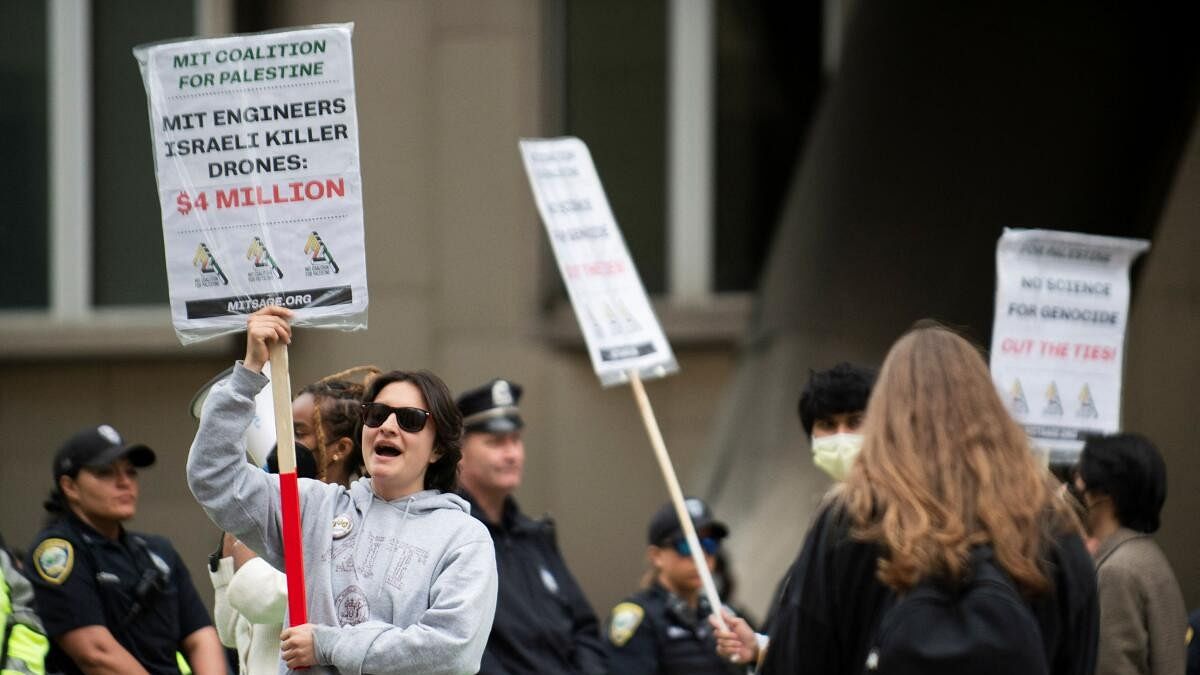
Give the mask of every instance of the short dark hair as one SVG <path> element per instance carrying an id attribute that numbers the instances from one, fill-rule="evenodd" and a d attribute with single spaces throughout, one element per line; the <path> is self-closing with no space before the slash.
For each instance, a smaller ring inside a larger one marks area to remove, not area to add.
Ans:
<path id="1" fill-rule="evenodd" d="M 872 369 L 851 364 L 847 362 L 842 362 L 827 370 L 819 371 L 811 371 L 808 382 L 801 392 L 798 401 L 798 414 L 806 435 L 811 436 L 815 421 L 838 414 L 865 411 L 877 373 Z"/>
<path id="2" fill-rule="evenodd" d="M 1080 459 L 1079 472 L 1087 490 L 1106 494 L 1113 500 L 1117 518 L 1122 526 L 1143 533 L 1153 533 L 1160 527 L 1160 512 L 1165 501 L 1167 489 L 1165 464 L 1159 451 L 1149 439 L 1137 433 L 1120 433 L 1104 436 L 1094 436 L 1086 440 Z"/>
<path id="3" fill-rule="evenodd" d="M 457 487 L 458 472 L 463 432 L 462 417 L 450 391 L 444 382 L 433 373 L 424 370 L 412 372 L 395 370 L 376 377 L 369 385 L 363 395 L 362 403 L 372 403 L 383 388 L 395 382 L 409 382 L 419 389 L 428 406 L 435 428 L 434 451 L 440 453 L 440 457 L 427 468 L 424 480 L 424 489 L 437 489 L 443 492 L 453 492 Z M 358 423 L 358 434 L 361 439 L 362 423 L 361 418 Z"/>

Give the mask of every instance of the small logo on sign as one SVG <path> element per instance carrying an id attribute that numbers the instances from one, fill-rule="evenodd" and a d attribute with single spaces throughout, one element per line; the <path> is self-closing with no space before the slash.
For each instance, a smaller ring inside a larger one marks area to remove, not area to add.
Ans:
<path id="1" fill-rule="evenodd" d="M 1079 395 L 1080 406 L 1076 414 L 1077 417 L 1087 419 L 1094 419 L 1098 417 L 1098 411 L 1088 385 L 1084 384 Z"/>
<path id="2" fill-rule="evenodd" d="M 1061 399 L 1055 382 L 1052 381 L 1048 387 L 1046 393 L 1047 403 L 1043 411 L 1043 415 L 1054 416 L 1062 416 L 1063 410 Z"/>
<path id="3" fill-rule="evenodd" d="M 205 243 L 201 242 L 197 247 L 193 260 L 193 266 L 199 271 L 199 276 L 194 279 L 196 288 L 206 288 L 229 284 L 228 279 L 222 270 L 215 257 Z"/>
<path id="4" fill-rule="evenodd" d="M 255 236 L 247 251 L 246 259 L 252 261 L 252 268 L 248 275 L 249 281 L 254 282 L 278 279 L 282 279 L 284 275 L 261 238 Z"/>
<path id="5" fill-rule="evenodd" d="M 1011 412 L 1015 415 L 1024 415 L 1028 413 L 1028 406 L 1024 392 L 1019 379 L 1015 379 L 1010 392 L 1010 406 Z"/>
<path id="6" fill-rule="evenodd" d="M 305 269 L 305 275 L 309 277 L 325 276 L 340 273 L 340 268 L 334 258 L 332 253 L 317 231 L 312 231 L 306 241 L 303 252 L 309 257 L 310 263 Z"/>

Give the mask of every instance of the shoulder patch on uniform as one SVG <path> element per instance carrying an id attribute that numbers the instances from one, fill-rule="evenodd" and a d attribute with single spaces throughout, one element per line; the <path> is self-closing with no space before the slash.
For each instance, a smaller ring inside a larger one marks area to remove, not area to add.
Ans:
<path id="1" fill-rule="evenodd" d="M 609 638 L 614 646 L 621 647 L 633 636 L 644 617 L 644 608 L 635 603 L 627 602 L 622 602 L 613 609 L 609 629 Z"/>
<path id="2" fill-rule="evenodd" d="M 75 555 L 71 542 L 60 538 L 50 538 L 41 542 L 36 549 L 32 557 L 36 571 L 43 580 L 54 585 L 59 585 L 65 582 L 73 569 Z"/>

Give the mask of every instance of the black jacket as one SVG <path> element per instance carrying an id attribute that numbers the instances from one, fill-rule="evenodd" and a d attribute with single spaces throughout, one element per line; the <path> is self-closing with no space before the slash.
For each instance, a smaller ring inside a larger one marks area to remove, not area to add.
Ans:
<path id="1" fill-rule="evenodd" d="M 25 561 L 34 588 L 36 609 L 53 641 L 47 663 L 48 671 L 57 669 L 69 674 L 82 672 L 57 645 L 56 638 L 78 628 L 96 625 L 106 626 L 117 640 L 149 672 L 156 675 L 178 674 L 176 655 L 183 640 L 197 630 L 212 625 L 207 612 L 178 553 L 165 538 L 123 531 L 117 541 L 109 540 L 69 513 L 39 533 Z"/>
<path id="2" fill-rule="evenodd" d="M 876 562 L 881 552 L 876 545 L 851 538 L 849 521 L 836 506 L 828 507 L 818 516 L 791 571 L 771 633 L 771 639 L 761 671 L 762 675 L 813 673 L 824 675 L 861 674 L 883 609 L 892 602 L 892 591 L 876 578 Z M 1078 535 L 1062 535 L 1047 547 L 1044 568 L 1050 579 L 1053 590 L 1032 600 L 1031 607 L 1040 627 L 1046 659 L 1053 675 L 1089 675 L 1095 671 L 1099 614 L 1095 575 L 1091 558 Z"/>
<path id="3" fill-rule="evenodd" d="M 709 612 L 707 600 L 701 597 L 699 610 L 692 610 L 683 600 L 672 594 L 657 582 L 650 587 L 636 593 L 614 608 L 609 620 L 608 642 L 610 674 L 618 675 L 744 675 L 747 667 L 730 665 L 718 656 L 712 631 L 707 619 Z"/>
<path id="4" fill-rule="evenodd" d="M 529 674 L 600 675 L 606 671 L 603 646 L 599 634 L 598 620 L 574 578 L 568 570 L 557 545 L 553 523 L 548 517 L 536 522 L 522 514 L 513 499 L 507 498 L 500 523 L 490 523 L 469 494 L 461 492 L 472 505 L 471 512 L 486 525 L 494 541 L 499 581 L 497 606 L 493 625 L 481 666 L 480 675 L 522 675 Z"/>

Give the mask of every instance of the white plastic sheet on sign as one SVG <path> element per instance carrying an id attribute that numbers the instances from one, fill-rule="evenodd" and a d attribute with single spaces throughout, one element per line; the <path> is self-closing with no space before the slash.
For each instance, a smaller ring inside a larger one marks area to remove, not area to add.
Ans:
<path id="1" fill-rule="evenodd" d="M 588 148 L 576 137 L 520 140 L 520 149 L 534 196 L 582 332 L 585 336 L 593 366 L 603 385 L 610 386 L 627 381 L 629 371 L 637 371 L 642 379 L 657 378 L 678 371 L 677 362 L 655 315 L 606 198 Z"/>
<path id="2" fill-rule="evenodd" d="M 1025 427 L 1035 445 L 1047 452 L 1052 463 L 1074 463 L 1088 434 L 1118 432 L 1120 425 L 1122 371 L 1130 293 L 1129 268 L 1135 258 L 1150 247 L 1148 241 L 1053 231 L 1006 229 L 997 246 L 997 286 L 991 356 L 991 373 L 1014 418 Z"/>
<path id="3" fill-rule="evenodd" d="M 296 311 L 295 325 L 366 329 L 368 302 L 363 227 L 359 145 L 351 44 L 352 23 L 217 38 L 178 40 L 134 48 L 147 93 L 173 323 L 183 344 L 245 329 L 245 315 L 273 303 Z"/>

